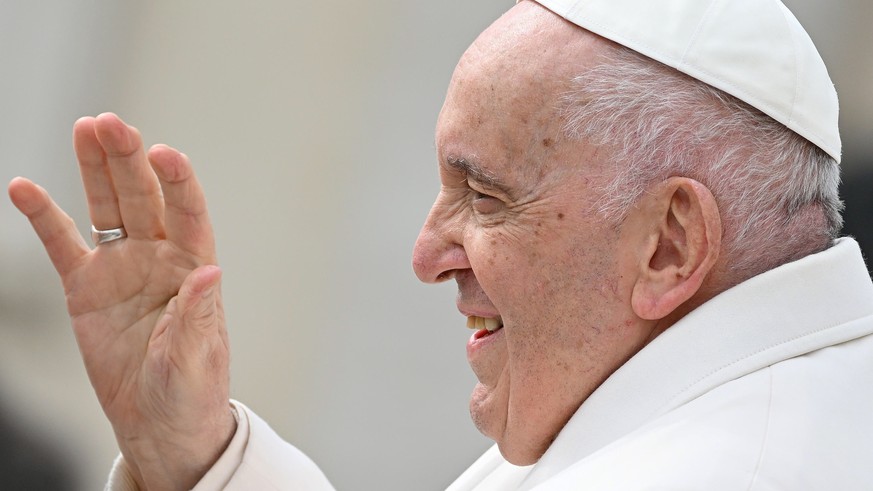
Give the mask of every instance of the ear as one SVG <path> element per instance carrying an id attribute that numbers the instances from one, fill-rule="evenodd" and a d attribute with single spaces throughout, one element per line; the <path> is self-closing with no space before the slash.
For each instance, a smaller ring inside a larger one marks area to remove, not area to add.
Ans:
<path id="1" fill-rule="evenodd" d="M 630 214 L 626 223 L 634 227 L 629 233 L 636 250 L 636 280 L 632 291 L 631 304 L 636 315 L 647 320 L 663 319 L 696 294 L 716 262 L 721 246 L 722 224 L 715 199 L 707 187 L 693 179 L 673 177 L 655 186 L 654 191 L 645 195 L 637 207 Z"/>

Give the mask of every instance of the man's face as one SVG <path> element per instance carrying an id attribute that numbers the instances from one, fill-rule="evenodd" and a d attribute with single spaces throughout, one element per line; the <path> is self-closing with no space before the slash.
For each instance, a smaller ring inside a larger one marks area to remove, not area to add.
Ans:
<path id="1" fill-rule="evenodd" d="M 621 232 L 591 213 L 598 189 L 612 174 L 608 151 L 564 138 L 556 109 L 571 77 L 584 70 L 603 41 L 574 27 L 532 2 L 522 2 L 487 30 L 466 53 L 455 71 L 436 131 L 441 190 L 416 243 L 413 262 L 418 277 L 427 283 L 454 279 L 458 286 L 457 307 L 476 329 L 467 346 L 469 362 L 479 381 L 471 398 L 471 414 L 478 429 L 498 443 L 505 458 L 519 466 L 536 462 L 575 410 L 601 382 L 644 344 L 648 334 L 628 304 L 632 282 L 622 275 L 628 266 L 620 245 Z"/>

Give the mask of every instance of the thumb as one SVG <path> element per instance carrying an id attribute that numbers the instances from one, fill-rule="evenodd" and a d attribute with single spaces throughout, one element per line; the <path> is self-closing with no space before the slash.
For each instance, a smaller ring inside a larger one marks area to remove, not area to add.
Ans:
<path id="1" fill-rule="evenodd" d="M 177 297 L 177 312 L 181 319 L 181 328 L 190 332 L 186 334 L 212 334 L 217 329 L 222 329 L 224 322 L 224 316 L 220 294 L 221 269 L 214 265 L 206 265 L 198 268 L 191 272 L 184 281 Z"/>
<path id="2" fill-rule="evenodd" d="M 171 360 L 173 365 L 189 375 L 198 377 L 215 370 L 226 370 L 228 364 L 229 350 L 225 328 L 224 315 L 220 292 L 221 269 L 213 264 L 197 268 L 186 277 L 176 297 L 171 300 L 162 319 L 158 324 L 150 343 L 157 353 L 164 353 L 155 360 Z"/>

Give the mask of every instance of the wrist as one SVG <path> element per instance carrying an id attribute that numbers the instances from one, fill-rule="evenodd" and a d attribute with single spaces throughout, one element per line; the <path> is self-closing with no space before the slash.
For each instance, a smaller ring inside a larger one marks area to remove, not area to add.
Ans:
<path id="1" fill-rule="evenodd" d="M 124 461 L 127 465 L 130 476 L 136 483 L 140 490 L 189 490 L 195 486 L 223 454 L 237 429 L 237 419 L 234 408 L 230 408 L 212 422 L 199 425 L 197 429 L 188 431 L 168 428 L 148 435 L 130 435 L 123 437 L 115 433 Z"/>

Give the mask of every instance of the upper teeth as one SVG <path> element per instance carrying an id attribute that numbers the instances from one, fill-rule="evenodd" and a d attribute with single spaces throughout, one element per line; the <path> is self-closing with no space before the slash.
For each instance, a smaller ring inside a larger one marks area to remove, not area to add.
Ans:
<path id="1" fill-rule="evenodd" d="M 469 316 L 467 320 L 467 328 L 478 330 L 487 329 L 490 333 L 502 327 L 503 323 L 501 318 L 486 318 L 474 316 Z"/>

